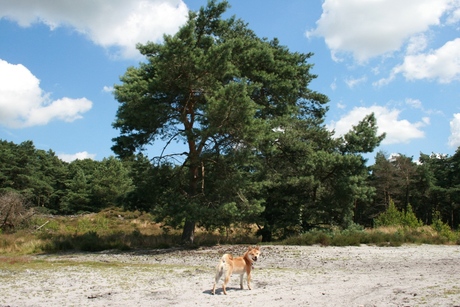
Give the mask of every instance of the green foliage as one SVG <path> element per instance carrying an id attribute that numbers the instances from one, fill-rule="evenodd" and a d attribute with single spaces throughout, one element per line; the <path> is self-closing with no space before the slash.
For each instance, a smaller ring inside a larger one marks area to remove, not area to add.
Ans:
<path id="1" fill-rule="evenodd" d="M 434 230 L 438 232 L 438 233 L 441 237 L 445 237 L 448 241 L 452 241 L 454 240 L 456 236 L 454 232 L 453 232 L 448 224 L 444 223 L 441 219 L 441 215 L 439 211 L 436 211 L 433 215 L 433 220 L 432 225 L 431 225 Z"/>
<path id="2" fill-rule="evenodd" d="M 260 174 L 264 189 L 259 190 L 259 197 L 265 200 L 265 207 L 263 228 L 260 232 L 263 237 L 262 241 L 269 241 L 277 237 L 282 239 L 295 234 L 303 232 L 322 224 L 326 224 L 338 226 L 345 228 L 353 224 L 354 209 L 358 201 L 368 201 L 372 198 L 373 189 L 366 184 L 368 172 L 361 154 L 364 150 L 363 144 L 378 144 L 382 138 L 375 135 L 375 120 L 374 116 L 368 116 L 359 126 L 360 131 L 366 128 L 366 132 L 355 148 L 352 143 L 347 145 L 345 140 L 334 140 L 330 132 L 317 126 L 316 122 L 291 120 L 279 135 L 275 146 L 264 149 L 261 153 L 261 158 L 264 163 Z M 358 140 L 357 133 L 354 137 L 349 139 Z"/>
<path id="3" fill-rule="evenodd" d="M 402 222 L 403 226 L 405 226 L 411 228 L 415 228 L 423 226 L 423 223 L 418 219 L 413 211 L 412 206 L 409 204 L 406 211 L 405 211 L 403 215 Z"/>
<path id="4" fill-rule="evenodd" d="M 110 206 L 119 205 L 124 198 L 133 188 L 128 166 L 114 157 L 105 158 L 101 161 L 94 161 L 89 159 L 81 160 L 76 160 L 70 163 L 63 162 L 51 151 L 36 150 L 31 140 L 18 145 L 0 140 L 0 192 L 7 192 L 11 191 L 22 195 L 27 203 L 39 208 L 41 212 L 73 214 L 80 212 L 94 212 Z"/>
<path id="5" fill-rule="evenodd" d="M 0 192 L 14 191 L 24 196 L 27 201 L 37 206 L 53 206 L 56 202 L 59 196 L 57 191 L 61 186 L 65 172 L 63 162 L 58 159 L 52 151 L 37 150 L 31 141 L 27 141 L 17 145 L 11 142 L 0 140 Z"/>
<path id="6" fill-rule="evenodd" d="M 386 211 L 380 214 L 374 221 L 375 227 L 390 226 L 402 226 L 411 228 L 415 228 L 423 226 L 423 224 L 415 215 L 410 204 L 405 212 L 399 211 L 391 199 L 389 205 Z"/>
<path id="7" fill-rule="evenodd" d="M 395 205 L 393 201 L 390 200 L 389 206 L 388 206 L 387 210 L 379 215 L 374 221 L 375 227 L 388 226 L 397 226 L 402 224 L 403 217 L 403 213 L 398 210 Z"/>

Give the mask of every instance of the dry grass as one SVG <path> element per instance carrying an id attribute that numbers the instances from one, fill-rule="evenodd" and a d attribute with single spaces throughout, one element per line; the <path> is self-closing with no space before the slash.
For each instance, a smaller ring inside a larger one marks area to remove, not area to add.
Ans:
<path id="1" fill-rule="evenodd" d="M 76 216 L 61 216 L 43 215 L 35 216 L 26 227 L 10 234 L 0 234 L 0 255 L 20 255 L 66 251 L 98 251 L 116 249 L 120 250 L 162 248 L 174 246 L 180 243 L 181 231 L 155 222 L 149 213 L 123 211 L 112 207 L 101 212 Z M 251 229 L 228 229 L 223 232 L 216 231 L 210 232 L 203 229 L 197 229 L 195 240 L 195 245 L 210 245 L 222 243 L 238 243 L 255 242 L 254 234 Z"/>

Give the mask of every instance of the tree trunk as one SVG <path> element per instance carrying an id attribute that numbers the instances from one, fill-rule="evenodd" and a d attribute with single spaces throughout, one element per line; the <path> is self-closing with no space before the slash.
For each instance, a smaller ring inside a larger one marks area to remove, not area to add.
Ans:
<path id="1" fill-rule="evenodd" d="M 187 137 L 187 141 L 189 150 L 187 158 L 189 163 L 189 187 L 188 196 L 190 200 L 197 196 L 197 189 L 200 178 L 200 172 L 204 177 L 203 166 L 200 157 L 205 140 L 201 140 L 197 146 L 197 139 L 194 132 L 195 112 L 195 99 L 188 99 L 185 105 L 183 113 L 185 115 L 182 120 Z M 184 226 L 181 240 L 183 244 L 193 244 L 195 234 L 196 218 L 193 213 L 191 218 L 186 218 Z M 203 183 L 204 178 L 201 179 Z"/>
<path id="2" fill-rule="evenodd" d="M 262 237 L 262 242 L 271 242 L 272 240 L 272 232 L 269 226 L 264 226 L 264 228 L 260 230 L 260 234 Z"/>
<path id="3" fill-rule="evenodd" d="M 195 221 L 192 221 L 188 219 L 186 219 L 184 226 L 181 240 L 183 244 L 187 244 L 188 245 L 193 244 L 194 240 L 195 232 Z"/>
<path id="4" fill-rule="evenodd" d="M 182 234 L 181 242 L 184 244 L 189 245 L 193 244 L 195 232 L 196 221 L 193 212 L 191 217 L 186 218 Z M 197 191 L 198 171 L 197 163 L 193 163 L 190 169 L 190 173 L 191 175 L 189 185 L 189 195 L 190 200 L 189 201 L 197 195 Z"/>

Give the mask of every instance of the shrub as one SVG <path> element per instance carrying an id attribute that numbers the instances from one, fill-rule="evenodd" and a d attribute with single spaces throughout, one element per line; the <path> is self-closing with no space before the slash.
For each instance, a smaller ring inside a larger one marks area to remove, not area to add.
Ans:
<path id="1" fill-rule="evenodd" d="M 455 241 L 455 237 L 456 237 L 455 233 L 451 230 L 450 226 L 442 221 L 440 216 L 441 216 L 440 212 L 436 211 L 433 215 L 433 221 L 431 226 L 439 235 L 440 236 L 445 238 L 449 241 Z"/>
<path id="2" fill-rule="evenodd" d="M 25 224 L 33 215 L 33 211 L 29 209 L 29 206 L 26 200 L 20 194 L 11 191 L 4 194 L 0 196 L 0 231 L 5 232 L 13 232 Z"/>
<path id="3" fill-rule="evenodd" d="M 423 223 L 418 219 L 413 211 L 412 207 L 409 203 L 407 210 L 403 213 L 402 224 L 404 226 L 411 228 L 415 228 L 422 227 L 423 225 Z"/>
<path id="4" fill-rule="evenodd" d="M 388 207 L 387 210 L 379 215 L 374 221 L 374 223 L 376 227 L 389 226 L 395 226 L 402 225 L 403 218 L 404 216 L 396 207 L 393 201 L 391 199 Z"/>
<path id="5" fill-rule="evenodd" d="M 409 204 L 405 212 L 398 210 L 392 200 L 390 200 L 389 206 L 386 211 L 380 214 L 374 221 L 376 227 L 401 226 L 411 228 L 415 228 L 423 226 L 423 223 L 418 219 L 413 211 L 412 206 Z"/>

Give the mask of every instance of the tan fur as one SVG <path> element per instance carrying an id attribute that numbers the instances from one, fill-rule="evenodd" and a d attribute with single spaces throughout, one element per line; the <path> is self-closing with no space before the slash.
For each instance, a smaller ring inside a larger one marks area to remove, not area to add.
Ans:
<path id="1" fill-rule="evenodd" d="M 216 269 L 216 273 L 215 280 L 212 291 L 213 296 L 215 293 L 216 285 L 219 281 L 222 276 L 224 276 L 224 281 L 222 286 L 223 292 L 226 296 L 226 287 L 232 274 L 234 273 L 240 275 L 240 286 L 243 290 L 243 277 L 246 272 L 247 276 L 247 281 L 248 289 L 251 290 L 250 282 L 251 280 L 251 271 L 253 267 L 254 262 L 257 261 L 260 255 L 260 247 L 249 247 L 243 256 L 235 258 L 230 254 L 224 254 L 221 259 Z"/>

